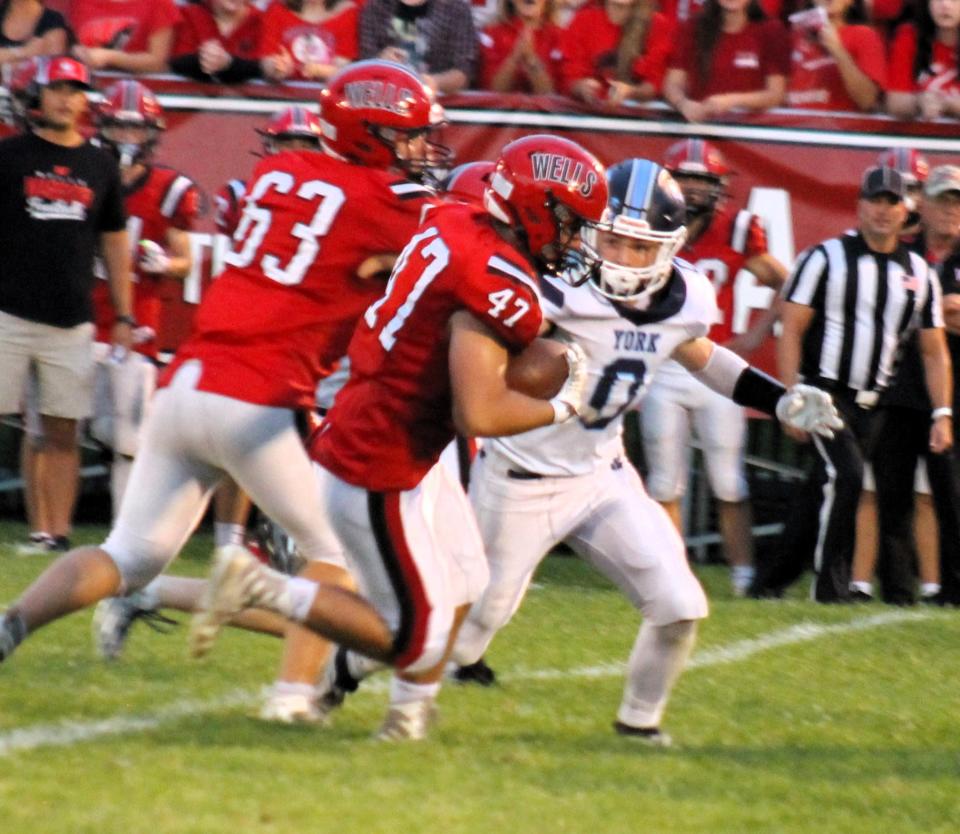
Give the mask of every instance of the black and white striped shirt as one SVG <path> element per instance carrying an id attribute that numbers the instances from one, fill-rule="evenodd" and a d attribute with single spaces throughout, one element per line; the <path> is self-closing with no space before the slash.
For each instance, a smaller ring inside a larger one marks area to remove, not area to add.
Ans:
<path id="1" fill-rule="evenodd" d="M 858 232 L 825 241 L 803 252 L 794 267 L 784 292 L 785 300 L 814 308 L 814 317 L 803 338 L 800 372 L 803 379 L 810 381 L 822 380 L 859 391 L 880 391 L 886 388 L 893 376 L 901 344 L 912 331 L 918 328 L 943 327 L 941 292 L 936 275 L 921 256 L 901 245 L 891 254 L 872 252 Z"/>

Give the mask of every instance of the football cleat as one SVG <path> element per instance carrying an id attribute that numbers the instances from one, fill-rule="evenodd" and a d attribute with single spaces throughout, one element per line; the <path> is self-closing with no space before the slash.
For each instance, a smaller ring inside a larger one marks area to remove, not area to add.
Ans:
<path id="1" fill-rule="evenodd" d="M 26 636 L 26 627 L 21 617 L 12 617 L 4 613 L 0 618 L 0 663 L 7 659 Z"/>
<path id="2" fill-rule="evenodd" d="M 457 667 L 453 673 L 452 678 L 459 683 L 468 684 L 474 684 L 485 687 L 489 687 L 496 684 L 496 675 L 494 670 L 486 664 L 483 658 L 472 664 Z"/>
<path id="3" fill-rule="evenodd" d="M 141 620 L 156 631 L 165 634 L 180 623 L 157 612 L 157 601 L 141 591 L 122 597 L 114 597 L 102 600 L 95 609 L 92 626 L 94 643 L 98 653 L 104 660 L 111 661 L 118 659 L 122 653 L 131 629 L 135 622 Z"/>
<path id="4" fill-rule="evenodd" d="M 237 545 L 229 545 L 215 549 L 214 564 L 198 610 L 193 616 L 189 638 L 190 652 L 196 658 L 202 657 L 210 651 L 221 629 L 237 614 L 251 607 L 261 607 L 274 611 L 288 609 L 289 604 L 280 609 L 276 606 L 286 592 L 285 577 L 265 567 L 244 547 Z"/>
<path id="5" fill-rule="evenodd" d="M 50 534 L 42 532 L 32 532 L 26 542 L 15 545 L 15 550 L 18 555 L 44 555 L 50 552 L 50 545 L 53 541 L 53 537 Z"/>
<path id="6" fill-rule="evenodd" d="M 257 716 L 261 721 L 286 724 L 321 724 L 327 722 L 327 713 L 320 711 L 315 695 L 298 692 L 281 692 L 274 688 L 261 707 Z"/>
<path id="7" fill-rule="evenodd" d="M 435 722 L 437 713 L 435 702 L 432 698 L 428 698 L 400 705 L 391 705 L 383 723 L 375 737 L 378 741 L 414 741 L 423 740 L 427 737 L 430 726 Z"/>
<path id="8" fill-rule="evenodd" d="M 673 746 L 672 738 L 658 727 L 638 727 L 626 724 L 618 720 L 614 722 L 613 727 L 617 734 L 637 740 L 648 746 L 653 747 L 667 748 Z"/>

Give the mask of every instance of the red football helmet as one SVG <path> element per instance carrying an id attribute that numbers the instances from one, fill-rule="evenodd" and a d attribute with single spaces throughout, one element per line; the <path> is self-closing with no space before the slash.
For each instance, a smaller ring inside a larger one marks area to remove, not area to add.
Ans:
<path id="1" fill-rule="evenodd" d="M 315 148 L 319 148 L 322 132 L 322 127 L 320 118 L 303 106 L 296 105 L 285 109 L 276 114 L 265 128 L 256 130 L 262 138 L 264 152 L 269 155 L 276 153 L 283 149 L 278 143 L 287 140 L 300 140 Z"/>
<path id="2" fill-rule="evenodd" d="M 723 154 L 712 144 L 703 139 L 689 138 L 675 143 L 668 148 L 664 155 L 664 167 L 675 177 L 683 192 L 687 207 L 687 223 L 699 216 L 713 211 L 725 192 L 727 178 L 731 172 Z"/>
<path id="3" fill-rule="evenodd" d="M 49 60 L 42 57 L 35 57 L 20 62 L 13 66 L 8 85 L 8 89 L 11 100 L 11 113 L 14 125 L 19 129 L 25 130 L 32 124 L 37 124 L 39 117 L 39 88 L 36 83 L 39 65 Z"/>
<path id="4" fill-rule="evenodd" d="M 925 156 L 916 150 L 908 148 L 891 148 L 881 153 L 877 160 L 877 165 L 893 168 L 899 172 L 908 186 L 922 186 L 926 181 L 929 171 L 929 163 Z"/>
<path id="5" fill-rule="evenodd" d="M 601 218 L 607 203 L 608 193 L 604 167 L 591 153 L 570 140 L 551 135 L 532 135 L 509 143 L 502 150 L 484 197 L 485 206 L 495 218 L 521 231 L 530 253 L 547 272 L 583 268 L 582 251 L 573 244 L 584 224 L 596 224 Z"/>
<path id="6" fill-rule="evenodd" d="M 148 160 L 159 138 L 159 134 L 165 127 L 162 108 L 154 94 L 145 85 L 133 80 L 125 79 L 115 83 L 104 92 L 103 99 L 96 109 L 98 135 L 101 142 L 115 153 L 123 167 Z M 138 134 L 131 134 L 131 129 L 136 130 Z"/>
<path id="7" fill-rule="evenodd" d="M 483 200 L 484 192 L 489 185 L 491 177 L 496 167 L 495 163 L 487 161 L 476 161 L 457 166 L 447 177 L 442 184 L 442 191 L 457 199 L 470 202 L 479 202 Z"/>
<path id="8" fill-rule="evenodd" d="M 445 116 L 433 93 L 412 70 L 399 64 L 381 60 L 368 60 L 352 64 L 337 74 L 320 94 L 320 107 L 324 146 L 337 155 L 352 162 L 379 168 L 398 167 L 414 178 L 422 178 L 430 168 L 447 166 L 452 158 L 452 150 L 429 139 L 429 133 L 445 124 Z M 426 139 L 423 153 L 411 155 L 408 143 L 421 137 Z"/>
<path id="9" fill-rule="evenodd" d="M 914 149 L 908 148 L 891 148 L 881 153 L 876 161 L 878 165 L 892 168 L 900 173 L 906 187 L 905 204 L 908 209 L 908 216 L 905 222 L 905 228 L 914 227 L 920 220 L 920 204 L 923 194 L 923 189 L 929 173 L 930 167 L 928 161 L 924 155 Z"/>

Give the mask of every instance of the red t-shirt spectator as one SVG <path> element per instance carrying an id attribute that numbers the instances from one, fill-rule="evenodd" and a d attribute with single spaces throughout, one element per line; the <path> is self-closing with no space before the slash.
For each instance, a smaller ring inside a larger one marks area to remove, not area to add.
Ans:
<path id="1" fill-rule="evenodd" d="M 517 18 L 490 26 L 479 35 L 480 50 L 480 62 L 479 85 L 481 89 L 490 89 L 495 75 L 513 51 L 524 25 L 524 20 Z M 544 64 L 556 90 L 560 91 L 561 85 L 562 43 L 563 29 L 551 23 L 545 23 L 533 33 L 536 54 Z M 522 64 L 518 68 L 515 77 L 514 91 L 531 92 L 533 87 Z"/>
<path id="2" fill-rule="evenodd" d="M 694 36 L 695 21 L 683 27 L 676 50 L 669 63 L 670 69 L 680 69 L 687 73 L 689 97 L 698 101 L 713 95 L 762 90 L 766 87 L 766 77 L 772 75 L 790 76 L 790 34 L 779 20 L 763 20 L 748 23 L 739 33 L 720 33 L 714 47 L 707 79 L 700 79 Z"/>
<path id="3" fill-rule="evenodd" d="M 173 57 L 197 52 L 202 44 L 210 40 L 218 41 L 228 53 L 236 58 L 249 59 L 256 59 L 260 57 L 260 46 L 262 38 L 262 13 L 254 6 L 249 6 L 248 13 L 241 23 L 226 37 L 222 35 L 210 10 L 204 5 L 185 6 L 181 11 L 182 18 L 175 30 L 175 40 L 173 50 Z"/>
<path id="4" fill-rule="evenodd" d="M 835 60 L 814 37 L 799 31 L 793 33 L 792 67 L 788 86 L 787 103 L 789 107 L 843 111 L 857 111 L 861 109 L 847 92 Z M 867 25 L 844 25 L 838 32 L 841 43 L 859 68 L 882 90 L 886 88 L 887 70 L 883 42 L 879 34 Z"/>
<path id="5" fill-rule="evenodd" d="M 311 23 L 303 19 L 280 2 L 274 2 L 264 13 L 260 54 L 265 57 L 284 51 L 290 54 L 295 63 L 294 78 L 305 78 L 302 71 L 305 64 L 333 64 L 335 57 L 354 61 L 359 55 L 358 29 L 360 5 L 353 3 L 347 6 L 339 13 L 318 23 Z"/>
<path id="6" fill-rule="evenodd" d="M 925 91 L 929 89 L 949 93 L 960 93 L 960 84 L 955 47 L 950 47 L 938 41 L 933 42 L 930 71 L 923 71 L 918 78 L 914 76 L 914 65 L 917 49 L 917 32 L 912 24 L 906 23 L 897 29 L 891 45 L 889 71 L 889 92 L 913 93 Z"/>
<path id="7" fill-rule="evenodd" d="M 79 44 L 88 47 L 102 47 L 132 53 L 149 51 L 149 38 L 155 33 L 174 26 L 180 18 L 180 13 L 172 0 L 73 0 L 69 21 Z"/>
<path id="8" fill-rule="evenodd" d="M 568 93 L 575 82 L 583 78 L 595 78 L 606 81 L 613 80 L 616 72 L 617 50 L 623 27 L 610 21 L 603 5 L 590 5 L 577 12 L 565 32 L 564 45 L 564 61 L 562 66 L 563 90 Z M 633 63 L 631 81 L 635 83 L 648 82 L 659 91 L 673 45 L 674 25 L 666 15 L 656 12 L 651 18 L 643 53 Z"/>

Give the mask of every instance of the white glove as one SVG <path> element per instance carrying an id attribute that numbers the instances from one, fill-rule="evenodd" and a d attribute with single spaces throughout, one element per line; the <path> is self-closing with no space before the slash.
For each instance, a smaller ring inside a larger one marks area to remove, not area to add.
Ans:
<path id="1" fill-rule="evenodd" d="M 800 430 L 817 434 L 826 438 L 833 438 L 836 431 L 842 428 L 844 424 L 829 394 L 822 390 L 809 385 L 797 384 L 788 389 L 777 402 L 776 415 L 780 422 Z"/>
<path id="2" fill-rule="evenodd" d="M 139 255 L 138 260 L 139 268 L 144 272 L 154 274 L 165 274 L 169 272 L 171 260 L 162 247 L 154 241 L 144 239 L 139 242 Z"/>
<path id="3" fill-rule="evenodd" d="M 568 367 L 568 376 L 560 391 L 550 401 L 555 413 L 554 423 L 565 422 L 577 416 L 582 404 L 587 376 L 587 357 L 583 349 L 576 342 L 572 342 L 567 345 L 565 356 Z"/>

